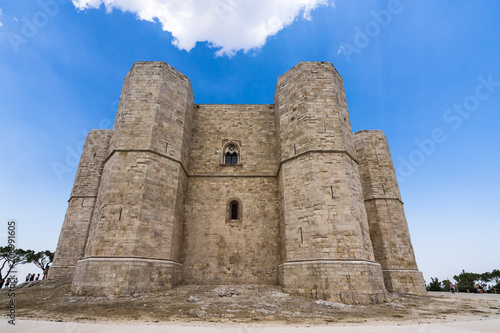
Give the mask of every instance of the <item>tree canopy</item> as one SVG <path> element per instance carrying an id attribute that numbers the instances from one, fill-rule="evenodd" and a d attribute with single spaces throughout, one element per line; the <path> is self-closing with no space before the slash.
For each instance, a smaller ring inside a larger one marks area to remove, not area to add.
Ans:
<path id="1" fill-rule="evenodd" d="M 26 263 L 28 262 L 27 255 L 27 251 L 20 249 L 14 249 L 10 246 L 0 247 L 0 279 L 5 279 L 17 265 Z"/>
<path id="2" fill-rule="evenodd" d="M 44 251 L 36 252 L 32 250 L 25 250 L 18 248 L 14 249 L 10 246 L 0 247 L 0 279 L 6 279 L 12 271 L 17 265 L 28 263 L 33 263 L 38 267 L 43 270 L 47 264 L 51 263 L 54 257 L 54 253 L 48 250 Z"/>
<path id="3" fill-rule="evenodd" d="M 467 289 L 471 291 L 475 290 L 475 285 L 480 284 L 485 288 L 488 286 L 491 288 L 500 289 L 500 270 L 495 269 L 491 272 L 477 273 L 467 272 L 466 273 L 464 269 L 460 274 L 452 276 L 456 283 L 459 291 L 464 291 Z M 450 291 L 449 284 L 452 282 L 446 279 L 441 282 L 436 278 L 431 278 L 431 282 L 426 286 L 428 291 Z"/>

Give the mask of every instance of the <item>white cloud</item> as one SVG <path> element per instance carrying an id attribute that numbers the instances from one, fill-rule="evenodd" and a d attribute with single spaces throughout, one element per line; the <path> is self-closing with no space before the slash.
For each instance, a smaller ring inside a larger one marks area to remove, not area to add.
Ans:
<path id="1" fill-rule="evenodd" d="M 0 17 L 3 17 L 3 13 L 1 7 L 0 10 Z M 3 24 L 0 20 L 0 27 L 4 26 L 3 25 Z"/>
<path id="2" fill-rule="evenodd" d="M 217 48 L 217 55 L 232 55 L 240 50 L 247 51 L 260 48 L 265 45 L 268 37 L 274 35 L 293 22 L 295 18 L 301 15 L 306 19 L 310 19 L 310 14 L 313 9 L 334 2 L 329 0 L 71 0 L 78 10 L 102 7 L 103 4 L 109 13 L 114 9 L 135 13 L 139 19 L 153 22 L 157 21 L 162 24 L 163 30 L 171 32 L 174 38 L 173 44 L 179 48 L 188 51 L 195 47 L 197 42 L 207 42 L 212 47 Z"/>

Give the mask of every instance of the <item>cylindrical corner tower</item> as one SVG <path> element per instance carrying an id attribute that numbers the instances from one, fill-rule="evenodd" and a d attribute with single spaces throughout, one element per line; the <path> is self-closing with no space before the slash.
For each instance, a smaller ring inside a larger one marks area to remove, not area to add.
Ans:
<path id="1" fill-rule="evenodd" d="M 280 168 L 278 177 L 281 213 L 280 229 L 282 244 L 279 272 L 280 283 L 286 291 L 298 295 L 354 304 L 377 303 L 385 300 L 386 294 L 380 264 L 375 263 L 364 202 L 353 135 L 351 129 L 342 79 L 331 63 L 316 63 L 306 62 L 297 65 L 278 79 L 275 97 L 276 120 L 278 137 L 280 144 Z"/>
<path id="2" fill-rule="evenodd" d="M 374 249 L 375 258 L 382 266 L 385 285 L 388 290 L 404 293 L 422 295 L 426 294 L 425 284 L 422 273 L 418 270 L 412 245 L 395 172 L 387 140 L 382 131 L 375 130 L 355 132 L 355 138 L 360 171 L 366 207 L 370 229 L 370 235 Z"/>
<path id="3" fill-rule="evenodd" d="M 49 279 L 73 278 L 73 275 L 77 261 L 83 258 L 89 227 L 96 200 L 98 189 L 109 142 L 112 134 L 112 130 L 92 130 L 88 135 L 85 142 L 78 168 L 65 217 L 54 257 L 54 263 L 49 272 Z"/>
<path id="4" fill-rule="evenodd" d="M 105 163 L 84 257 L 77 263 L 72 290 L 81 295 L 115 295 L 147 292 L 164 287 L 172 287 L 180 282 L 181 266 L 179 259 L 183 211 L 183 203 L 187 180 L 186 174 L 190 143 L 191 119 L 194 100 L 190 83 L 188 78 L 164 62 L 137 62 L 126 77 L 110 143 L 108 156 Z"/>

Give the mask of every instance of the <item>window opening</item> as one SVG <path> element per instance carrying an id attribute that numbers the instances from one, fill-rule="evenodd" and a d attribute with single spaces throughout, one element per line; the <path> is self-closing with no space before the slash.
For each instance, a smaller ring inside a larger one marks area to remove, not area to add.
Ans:
<path id="1" fill-rule="evenodd" d="M 239 152 L 238 147 L 234 144 L 229 144 L 224 150 L 224 158 L 223 160 L 224 164 L 229 165 L 235 165 L 239 164 L 239 155 L 238 157 Z"/>
<path id="2" fill-rule="evenodd" d="M 237 220 L 238 218 L 238 203 L 237 201 L 233 201 L 231 204 L 231 220 Z"/>
<path id="3" fill-rule="evenodd" d="M 238 164 L 238 157 L 237 153 L 227 153 L 226 155 L 225 164 L 230 164 L 234 165 Z"/>
<path id="4" fill-rule="evenodd" d="M 230 223 L 241 222 L 243 217 L 243 206 L 242 202 L 239 198 L 233 197 L 226 202 L 226 218 L 225 216 L 226 223 Z"/>

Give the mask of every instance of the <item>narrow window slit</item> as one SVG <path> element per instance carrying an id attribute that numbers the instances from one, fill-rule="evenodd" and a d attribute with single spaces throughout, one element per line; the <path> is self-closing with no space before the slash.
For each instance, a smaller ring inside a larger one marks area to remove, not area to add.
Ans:
<path id="1" fill-rule="evenodd" d="M 119 212 L 119 220 L 121 220 L 122 214 L 122 207 Z"/>
<path id="2" fill-rule="evenodd" d="M 300 242 L 302 245 L 303 243 L 303 238 L 302 227 L 299 227 Z"/>
<path id="3" fill-rule="evenodd" d="M 237 220 L 238 218 L 238 203 L 239 202 L 235 201 L 231 203 L 231 219 L 233 220 Z"/>
<path id="4" fill-rule="evenodd" d="M 227 201 L 226 216 L 226 222 L 230 223 L 231 222 L 241 222 L 242 218 L 242 213 L 243 205 L 240 199 L 236 198 L 231 198 L 231 199 Z"/>

